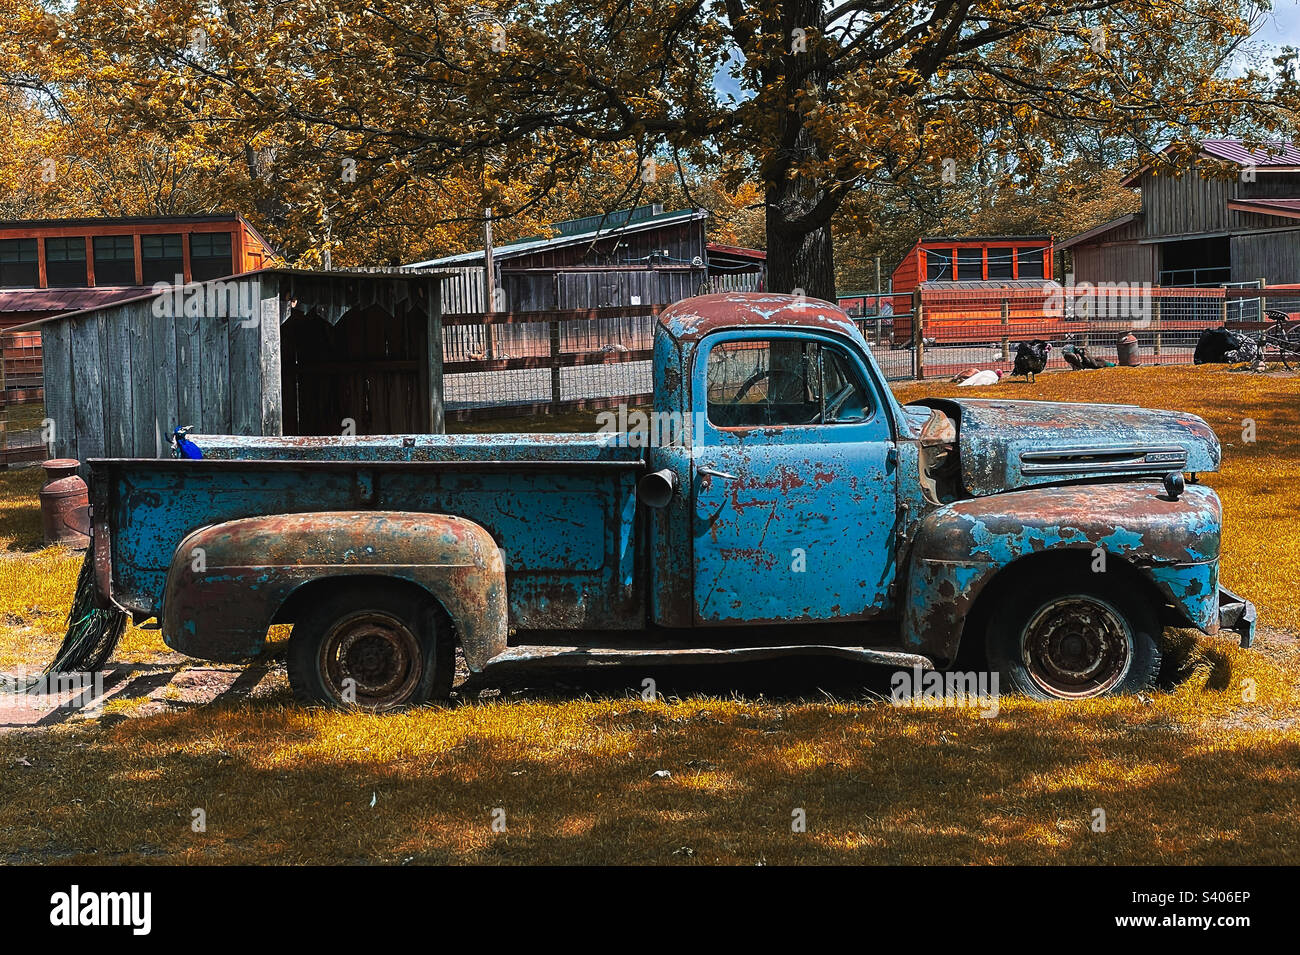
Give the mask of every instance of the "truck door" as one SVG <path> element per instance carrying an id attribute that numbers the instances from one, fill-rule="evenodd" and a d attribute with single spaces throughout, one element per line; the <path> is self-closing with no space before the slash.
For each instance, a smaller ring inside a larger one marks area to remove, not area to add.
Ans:
<path id="1" fill-rule="evenodd" d="M 896 454 L 889 414 L 875 390 L 881 387 L 858 350 L 839 338 L 798 332 L 740 330 L 707 338 L 699 347 L 692 375 L 693 407 L 707 411 L 698 417 L 692 455 L 695 623 L 708 625 L 865 619 L 885 611 L 895 570 L 894 537 L 897 511 Z"/>

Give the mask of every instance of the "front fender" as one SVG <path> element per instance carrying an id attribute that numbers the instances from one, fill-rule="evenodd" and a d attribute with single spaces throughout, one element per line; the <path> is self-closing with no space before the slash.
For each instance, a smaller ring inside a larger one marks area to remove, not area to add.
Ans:
<path id="1" fill-rule="evenodd" d="M 903 644 L 910 649 L 943 661 L 955 658 L 965 620 L 984 588 L 1007 566 L 1040 553 L 1080 550 L 1091 553 L 1098 548 L 1136 568 L 1188 623 L 1210 634 L 1218 630 L 1218 565 L 1222 508 L 1214 490 L 1202 485 L 1189 486 L 1179 500 L 1170 500 L 1156 484 L 1112 484 L 1028 489 L 943 505 L 921 521 L 909 556 L 901 625 Z"/>
<path id="2" fill-rule="evenodd" d="M 455 516 L 400 512 L 348 511 L 273 515 L 230 521 L 195 530 L 182 541 L 171 560 L 164 591 L 161 620 L 164 641 L 177 651 L 203 659 L 229 661 L 258 653 L 276 613 L 296 590 L 313 581 L 354 576 L 382 576 L 409 581 L 425 590 L 442 605 L 454 624 L 470 668 L 476 670 L 506 647 L 508 623 L 504 564 L 495 540 L 481 525 Z"/>

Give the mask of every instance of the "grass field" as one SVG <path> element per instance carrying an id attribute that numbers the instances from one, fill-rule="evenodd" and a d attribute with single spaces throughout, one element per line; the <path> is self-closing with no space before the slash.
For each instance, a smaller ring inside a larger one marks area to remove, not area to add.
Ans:
<path id="1" fill-rule="evenodd" d="M 1300 599 L 1300 445 L 1293 419 L 1300 406 L 1300 378 L 1169 367 L 1044 375 L 1033 385 L 1006 382 L 980 395 L 1129 402 L 1194 411 L 1212 423 L 1224 444 L 1224 470 L 1208 479 L 1225 500 L 1224 581 L 1257 601 L 1266 633 L 1255 650 L 1179 633 L 1170 652 L 1180 679 L 1154 695 L 1067 705 L 1004 699 L 996 719 L 972 711 L 896 709 L 867 691 L 887 688 L 877 671 L 822 663 L 655 674 L 665 698 L 645 703 L 635 693 L 645 673 L 561 674 L 548 684 L 501 687 L 501 696 L 385 717 L 298 710 L 285 697 L 0 735 L 0 858 L 10 861 L 125 862 L 828 863 L 1294 863 L 1300 860 Z M 58 642 L 78 558 L 39 545 L 34 471 L 0 475 L 0 669 L 45 663 Z M 118 658 L 146 659 L 163 649 L 152 631 L 132 631 Z M 901 386 L 903 399 L 957 390 L 943 383 Z M 194 810 L 204 810 L 207 831 L 194 832 Z M 1245 419 L 1254 421 L 1254 442 L 1242 441 Z M 807 831 L 791 831 L 800 810 Z"/>

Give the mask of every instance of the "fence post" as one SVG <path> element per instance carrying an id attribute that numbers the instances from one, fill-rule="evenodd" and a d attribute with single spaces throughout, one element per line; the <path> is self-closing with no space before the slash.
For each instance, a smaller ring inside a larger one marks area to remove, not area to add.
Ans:
<path id="1" fill-rule="evenodd" d="M 1158 296 L 1153 303 L 1153 322 L 1155 330 L 1154 349 L 1154 355 L 1159 356 L 1162 350 L 1162 334 L 1161 327 L 1162 305 L 1162 300 Z"/>
<path id="2" fill-rule="evenodd" d="M 913 291 L 913 348 L 914 378 L 920 380 L 924 378 L 924 357 L 923 308 L 920 288 Z"/>
<path id="3" fill-rule="evenodd" d="M 1009 342 L 1009 301 L 1004 295 L 1001 305 L 1001 314 L 1002 336 L 1001 340 L 1002 352 L 1002 361 L 1006 362 L 1010 360 Z"/>
<path id="4" fill-rule="evenodd" d="M 560 322 L 556 320 L 549 323 L 549 348 L 551 368 L 551 391 L 552 413 L 559 414 L 562 397 L 560 357 L 561 353 L 561 339 Z"/>

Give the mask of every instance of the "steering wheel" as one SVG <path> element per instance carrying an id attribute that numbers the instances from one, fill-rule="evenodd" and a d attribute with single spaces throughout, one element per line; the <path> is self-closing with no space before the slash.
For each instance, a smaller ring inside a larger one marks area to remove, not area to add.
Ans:
<path id="1" fill-rule="evenodd" d="M 729 401 L 730 405 L 738 405 L 755 385 L 770 376 L 770 369 L 760 369 L 751 375 L 741 386 Z"/>
<path id="2" fill-rule="evenodd" d="M 837 416 L 847 402 L 855 393 L 853 382 L 846 382 L 835 394 L 827 398 L 823 409 L 818 411 L 806 424 L 822 423 Z"/>

